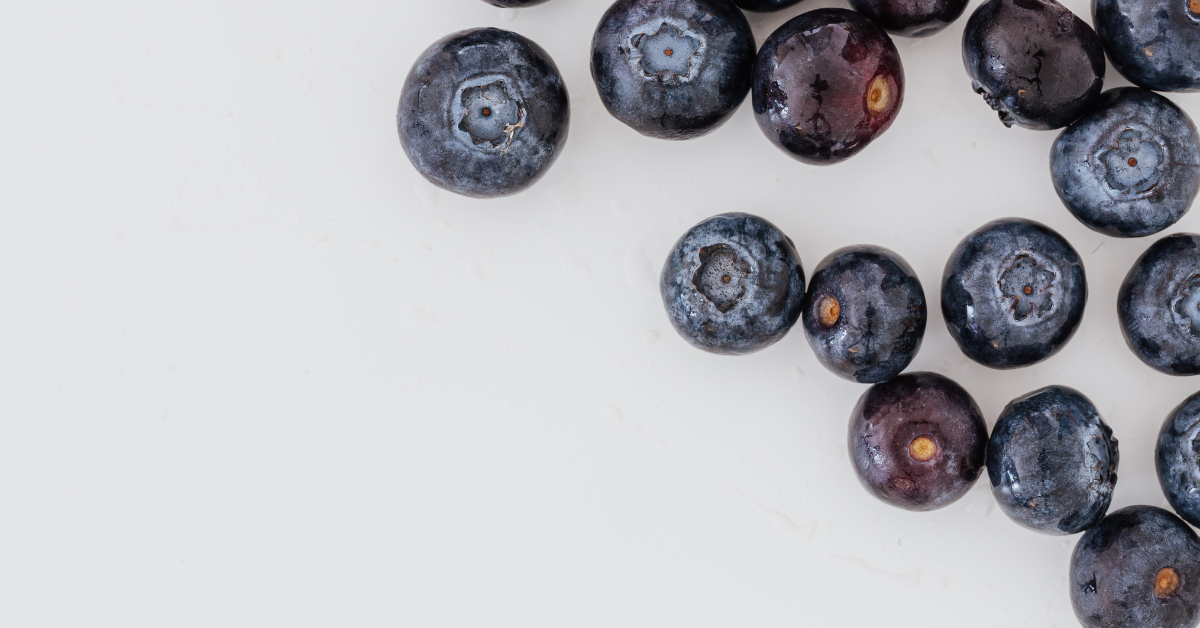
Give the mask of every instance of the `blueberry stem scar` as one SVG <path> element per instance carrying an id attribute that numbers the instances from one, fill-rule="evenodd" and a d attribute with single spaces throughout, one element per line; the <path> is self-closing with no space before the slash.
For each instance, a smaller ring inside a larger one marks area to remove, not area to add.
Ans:
<path id="1" fill-rule="evenodd" d="M 917 461 L 924 462 L 933 458 L 937 452 L 937 445 L 928 437 L 922 436 L 914 439 L 909 446 L 909 452 L 911 457 Z"/>
<path id="2" fill-rule="evenodd" d="M 877 114 L 883 111 L 887 108 L 890 101 L 890 90 L 885 76 L 880 75 L 875 78 L 870 85 L 868 91 L 868 108 L 871 113 Z"/>
<path id="3" fill-rule="evenodd" d="M 1154 587 L 1156 597 L 1160 599 L 1166 599 L 1178 591 L 1180 584 L 1180 578 L 1178 572 L 1173 568 L 1168 566 L 1159 570 L 1155 576 Z M 1196 2 L 1200 0 L 1192 0 Z"/>
<path id="4" fill-rule="evenodd" d="M 823 295 L 818 303 L 818 315 L 819 323 L 825 327 L 830 327 L 837 323 L 840 316 L 840 303 L 836 298 L 828 295 Z"/>

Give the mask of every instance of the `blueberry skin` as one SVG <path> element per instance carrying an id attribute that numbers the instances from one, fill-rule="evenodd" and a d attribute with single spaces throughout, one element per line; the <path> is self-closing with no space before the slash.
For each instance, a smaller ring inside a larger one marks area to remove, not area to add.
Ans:
<path id="1" fill-rule="evenodd" d="M 968 0 L 849 0 L 853 9 L 862 13 L 892 34 L 909 37 L 926 37 L 939 32 L 960 17 L 968 4 Z"/>
<path id="2" fill-rule="evenodd" d="M 1087 628 L 1133 627 L 1142 628 L 1181 628 L 1195 626 L 1200 616 L 1200 540 L 1188 526 L 1172 513 L 1152 506 L 1131 506 L 1114 512 L 1082 536 L 1073 553 L 1070 566 L 1070 596 L 1077 619 Z"/>
<path id="3" fill-rule="evenodd" d="M 797 4 L 802 0 L 733 0 L 734 4 L 743 10 L 757 12 L 770 12 L 777 11 Z"/>
<path id="4" fill-rule="evenodd" d="M 1004 512 L 1018 524 L 1040 532 L 1057 535 L 1076 534 L 1097 525 L 1108 509 L 1116 482 L 1119 458 L 1118 443 L 1090 400 L 1078 391 L 1065 386 L 1049 386 L 1015 399 L 1005 407 L 992 431 L 987 450 L 986 466 L 993 494 Z"/>
<path id="5" fill-rule="evenodd" d="M 755 64 L 752 91 L 753 108 L 760 128 L 772 143 L 800 162 L 817 165 L 827 165 L 845 160 L 857 153 L 890 127 L 903 102 L 904 74 L 899 54 L 887 33 L 861 14 L 843 9 L 817 9 L 803 14 L 785 23 L 764 42 Z"/>
<path id="6" fill-rule="evenodd" d="M 813 270 L 802 315 L 803 328 L 809 343 L 823 366 L 841 377 L 861 383 L 878 383 L 893 378 L 906 368 L 919 350 L 926 326 L 927 308 L 922 286 L 914 271 L 899 255 L 882 247 L 861 245 L 842 248 L 830 254 Z"/>
<path id="7" fill-rule="evenodd" d="M 1200 3 L 1195 0 L 1092 0 L 1093 23 L 1111 62 L 1117 71 L 1133 83 L 1142 87 L 1159 91 L 1200 91 L 1200 9 Z"/>
<path id="8" fill-rule="evenodd" d="M 956 248 L 947 262 L 942 279 L 942 310 L 950 333 L 965 354 L 982 365 L 998 369 L 1008 369 L 1031 365 L 1046 359 L 1058 352 L 1074 334 L 1082 317 L 1088 294 L 1084 266 L 1077 253 L 1063 237 L 1045 225 L 1025 219 L 1009 218 L 994 221 L 969 234 Z"/>
<path id="9" fill-rule="evenodd" d="M 494 6 L 506 8 L 523 8 L 541 4 L 546 2 L 549 0 L 485 0 L 483 1 Z"/>
<path id="10" fill-rule="evenodd" d="M 1193 525 L 1200 525 L 1200 451 L 1196 448 L 1200 443 L 1200 392 L 1188 398 L 1171 412 L 1162 425 L 1156 447 L 1156 468 L 1161 487 L 1169 502 L 1179 516 Z"/>
<path id="11" fill-rule="evenodd" d="M 1164 237 L 1156 242 L 1136 261 L 1121 286 L 1118 296 L 1118 316 L 1127 345 L 1146 364 L 1164 373 L 1172 375 L 1192 375 L 1200 373 L 1200 315 L 1196 315 L 1200 305 L 1200 235 L 1181 233 Z"/>
<path id="12" fill-rule="evenodd" d="M 660 289 L 667 314 L 676 331 L 692 345 L 716 354 L 739 355 L 755 352 L 780 340 L 799 318 L 804 296 L 805 277 L 800 259 L 791 240 L 770 222 L 756 216 L 742 213 L 727 213 L 712 217 L 691 228 L 674 246 L 662 270 Z"/>
<path id="13" fill-rule="evenodd" d="M 1056 191 L 1069 210 L 1089 228 L 1114 237 L 1140 237 L 1160 232 L 1178 221 L 1188 211 L 1200 188 L 1200 136 L 1191 118 L 1168 99 L 1148 90 L 1134 87 L 1124 87 L 1103 92 L 1094 110 L 1070 125 L 1056 140 L 1051 151 L 1051 171 Z"/>
<path id="14" fill-rule="evenodd" d="M 1105 60 L 1100 40 L 1090 26 L 1067 9 L 1053 0 L 990 0 L 976 9 L 968 21 L 963 37 L 963 59 L 974 89 L 998 114 L 1002 122 L 1009 127 L 1015 124 L 1029 129 L 1046 130 L 1064 127 L 1085 113 L 1100 95 L 1105 71 Z"/>
<path id="15" fill-rule="evenodd" d="M 978 406 L 966 391 L 950 379 L 935 373 L 918 372 L 903 374 L 886 382 L 873 385 L 862 395 L 852 413 L 849 428 L 849 449 L 854 468 L 864 487 L 881 500 L 898 507 L 915 511 L 928 511 L 943 507 L 957 500 L 971 488 L 982 473 L 988 436 L 986 425 Z M 932 443 L 934 451 L 923 460 L 916 458 L 914 445 L 921 440 Z"/>
<path id="16" fill-rule="evenodd" d="M 748 94 L 756 46 L 748 20 L 729 0 L 618 0 L 603 15 L 592 40 L 591 72 L 603 103 L 614 117 L 642 134 L 661 139 L 682 140 L 703 136 L 726 122 Z"/>
<path id="17" fill-rule="evenodd" d="M 560 73 L 549 55 L 538 45 L 515 33 L 493 28 L 464 30 L 437 41 L 420 56 L 405 80 L 397 112 L 398 129 L 402 147 L 415 168 L 432 183 L 451 192 L 477 198 L 501 197 L 523 191 L 541 178 L 557 158 L 567 139 L 569 123 L 569 98 Z"/>

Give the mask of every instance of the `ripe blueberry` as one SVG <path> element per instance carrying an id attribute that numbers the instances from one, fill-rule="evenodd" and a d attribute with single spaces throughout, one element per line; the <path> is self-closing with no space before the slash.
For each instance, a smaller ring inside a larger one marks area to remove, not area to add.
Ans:
<path id="1" fill-rule="evenodd" d="M 908 510 L 927 511 L 948 505 L 966 493 L 977 480 L 983 469 L 987 439 L 987 429 L 980 410 L 969 394 L 953 381 L 935 373 L 919 372 L 906 374 L 870 387 L 859 400 L 852 414 L 849 426 L 849 449 L 854 468 L 866 489 L 883 501 Z"/>
<path id="2" fill-rule="evenodd" d="M 1015 399 L 1004 408 L 993 430 L 988 444 L 986 465 L 993 493 L 1003 511 L 1018 524 L 1041 532 L 1060 535 L 1080 532 L 1098 524 L 1107 511 L 1116 481 L 1119 458 L 1118 443 L 1090 400 L 1078 391 L 1064 386 L 1050 386 Z"/>
<path id="3" fill-rule="evenodd" d="M 1086 112 L 1100 95 L 1105 71 L 1105 60 L 1100 40 L 1089 25 L 1054 0 L 990 0 L 977 8 L 968 21 L 963 37 L 963 59 L 973 87 L 998 114 L 1003 123 L 1010 127 L 1014 124 L 1036 130 L 1046 130 L 1064 127 Z"/>
<path id="4" fill-rule="evenodd" d="M 1200 452 L 1196 449 L 1200 441 L 1200 392 L 1188 398 L 1170 413 L 1162 425 L 1156 447 L 1156 468 L 1160 484 L 1169 502 L 1179 516 L 1193 525 L 1200 525 Z"/>
<path id="5" fill-rule="evenodd" d="M 712 217 L 691 228 L 674 246 L 661 273 L 660 290 L 669 319 L 678 333 L 693 346 L 715 353 L 732 355 L 747 354 L 769 346 L 783 337 L 799 317 L 804 295 L 805 278 L 800 259 L 791 240 L 765 219 L 743 213 L 728 213 Z"/>
<path id="6" fill-rule="evenodd" d="M 614 117 L 642 134 L 656 138 L 681 140 L 702 136 L 723 124 L 743 101 L 749 90 L 756 43 L 746 17 L 727 0 L 618 0 L 603 15 L 592 40 L 591 72 L 602 101 Z"/>
<path id="7" fill-rule="evenodd" d="M 496 197 L 517 193 L 535 183 L 553 164 L 566 141 L 569 121 L 568 95 L 560 73 L 549 55 L 534 43 L 515 33 L 493 28 L 465 30 L 443 38 L 426 50 L 414 65 L 404 83 L 397 114 L 401 145 L 416 169 L 432 183 L 455 193 L 480 198 Z"/>
<path id="8" fill-rule="evenodd" d="M 1148 90 L 1126 86 L 1104 92 L 1094 110 L 1070 125 L 1055 141 L 1051 153 L 1051 170 L 1056 190 L 1070 211 L 1088 227 L 1105 234 L 1120 237 L 1138 237 L 1160 232 L 1175 223 L 1187 212 L 1200 189 L 1200 136 L 1190 117 L 1168 99 Z"/>
<path id="9" fill-rule="evenodd" d="M 1082 536 L 1073 553 L 1070 566 L 1070 595 L 1077 619 L 1087 628 L 1135 627 L 1140 628 L 1185 628 L 1195 626 L 1200 614 L 1200 541 L 1190 527 L 1170 512 L 1152 506 L 1131 506 L 1114 512 Z"/>
<path id="10" fill-rule="evenodd" d="M 1200 373 L 1200 234 L 1178 233 L 1159 239 L 1136 261 L 1121 286 L 1118 296 L 1118 317 L 1128 346 L 1146 364 L 1162 372 L 1173 375 L 1192 375 Z"/>
<path id="11" fill-rule="evenodd" d="M 740 8 L 747 11 L 762 12 L 768 12 L 777 11 L 794 5 L 802 0 L 732 0 Z"/>
<path id="12" fill-rule="evenodd" d="M 799 161 L 819 165 L 837 163 L 858 153 L 889 127 L 900 109 L 903 100 L 904 76 L 899 54 L 887 33 L 859 13 L 843 9 L 817 9 L 803 14 L 785 23 L 768 38 L 760 50 L 755 65 L 752 92 L 753 107 L 759 126 L 770 141 Z"/>
<path id="13" fill-rule="evenodd" d="M 925 37 L 937 33 L 960 17 L 968 4 L 968 0 L 850 0 L 851 6 L 893 34 L 910 37 Z"/>
<path id="14" fill-rule="evenodd" d="M 1045 225 L 1024 219 L 1010 218 L 991 222 L 965 237 L 951 255 L 945 267 L 942 283 L 942 311 L 950 332 L 964 353 L 973 360 L 991 368 L 1006 369 L 1030 365 L 1048 358 L 1060 350 L 1077 330 L 1087 299 L 1087 286 L 1083 264 L 1077 253 L 1063 237 Z"/>
<path id="15" fill-rule="evenodd" d="M 1092 0 L 1093 23 L 1106 51 L 1116 70 L 1136 85 L 1158 91 L 1200 91 L 1200 0 Z"/>
<path id="16" fill-rule="evenodd" d="M 836 250 L 819 263 L 811 277 L 802 316 L 805 334 L 819 360 L 831 371 L 845 378 L 862 383 L 877 383 L 893 378 L 907 367 L 919 349 L 926 326 L 927 310 L 923 289 L 914 271 L 900 256 L 885 248 L 874 246 L 854 246 Z"/>

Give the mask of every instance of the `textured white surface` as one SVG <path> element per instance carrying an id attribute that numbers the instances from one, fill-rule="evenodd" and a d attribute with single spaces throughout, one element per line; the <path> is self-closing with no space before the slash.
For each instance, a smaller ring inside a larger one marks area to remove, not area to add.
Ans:
<path id="1" fill-rule="evenodd" d="M 0 214 L 0 625 L 34 626 L 1075 626 L 1064 581 L 1073 538 L 1050 538 L 1020 529 L 997 509 L 984 480 L 951 508 L 912 514 L 877 502 L 858 486 L 844 445 L 848 413 L 865 387 L 840 380 L 818 365 L 799 329 L 770 349 L 742 359 L 704 355 L 676 337 L 662 311 L 655 280 L 669 246 L 687 227 L 712 214 L 735 210 L 762 214 L 792 236 L 809 270 L 832 249 L 859 242 L 888 246 L 915 266 L 931 303 L 928 333 L 912 368 L 947 373 L 973 393 L 991 424 L 1006 401 L 1045 384 L 1070 384 L 1091 397 L 1120 440 L 1122 458 L 1113 506 L 1165 503 L 1152 470 L 1153 439 L 1167 411 L 1200 386 L 1200 380 L 1162 376 L 1139 363 L 1122 341 L 1114 312 L 1118 282 L 1151 239 L 1121 241 L 1089 232 L 1061 206 L 1048 177 L 1048 149 L 1056 134 L 1005 129 L 968 84 L 958 49 L 965 18 L 928 40 L 897 39 L 907 76 L 906 101 L 893 128 L 857 157 L 830 169 L 804 166 L 779 153 L 758 131 L 748 104 L 711 136 L 682 144 L 645 139 L 609 117 L 597 98 L 588 70 L 591 33 L 608 0 L 559 0 L 517 13 L 470 0 L 115 2 L 15 3 L 0 22 L 3 133 Z M 564 155 L 540 184 L 516 198 L 478 202 L 439 191 L 415 174 L 398 145 L 393 116 L 402 80 L 421 50 L 448 32 L 490 24 L 537 40 L 558 61 L 572 95 L 573 123 Z M 1042 221 L 1063 233 L 1085 257 L 1092 295 L 1080 331 L 1060 355 L 1032 368 L 995 373 L 966 360 L 952 342 L 936 305 L 942 265 L 959 238 L 989 220 L 1014 214 Z M 844 4 L 808 0 L 782 13 L 750 17 L 758 40 L 801 11 Z M 1200 119 L 1200 95 L 1172 96 Z M 1200 210 L 1174 229 L 1200 232 Z M 1091 22 L 1086 1 L 1067 4 Z M 1110 68 L 1106 87 L 1128 84 Z"/>

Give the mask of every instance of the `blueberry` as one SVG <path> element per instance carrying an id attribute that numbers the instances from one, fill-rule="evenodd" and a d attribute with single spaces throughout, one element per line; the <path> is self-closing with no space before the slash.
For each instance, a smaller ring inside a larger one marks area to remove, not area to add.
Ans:
<path id="1" fill-rule="evenodd" d="M 618 0 L 603 15 L 592 40 L 591 72 L 603 103 L 614 117 L 642 134 L 656 138 L 680 140 L 702 136 L 723 124 L 743 101 L 749 90 L 756 43 L 746 17 L 727 0 Z"/>
<path id="2" fill-rule="evenodd" d="M 1200 373 L 1200 235 L 1181 233 L 1164 237 L 1153 244 L 1136 262 L 1122 283 L 1118 297 L 1118 316 L 1127 343 L 1133 352 L 1146 364 L 1162 372 L 1173 375 L 1192 375 Z"/>
<path id="3" fill-rule="evenodd" d="M 1025 219 L 1010 218 L 990 222 L 967 236 L 952 253 L 945 267 L 942 283 L 942 311 L 950 332 L 963 352 L 976 362 L 992 368 L 1007 369 L 1030 365 L 1048 358 L 1058 352 L 1074 334 L 1082 317 L 1087 298 L 1087 286 L 1083 264 L 1077 253 L 1063 237 L 1045 225 Z"/>
<path id="4" fill-rule="evenodd" d="M 1200 89 L 1200 0 L 1092 0 L 1093 23 L 1115 69 L 1133 83 L 1142 87 L 1159 91 L 1195 91 Z"/>
<path id="5" fill-rule="evenodd" d="M 924 37 L 937 33 L 960 17 L 968 4 L 968 0 L 850 0 L 851 6 L 891 33 L 909 37 Z"/>
<path id="6" fill-rule="evenodd" d="M 1114 512 L 1082 536 L 1073 553 L 1070 568 L 1070 594 L 1076 617 L 1087 628 L 1133 627 L 1142 628 L 1182 628 L 1195 626 L 1200 615 L 1200 540 L 1186 524 L 1170 512 L 1152 506 L 1131 506 Z"/>
<path id="7" fill-rule="evenodd" d="M 987 450 L 987 469 L 993 493 L 1002 510 L 1017 523 L 1037 531 L 1058 535 L 1078 533 L 1094 526 L 1103 518 L 1110 504 L 1119 458 L 1118 443 L 1090 400 L 1075 389 L 1061 386 L 1049 386 L 1015 399 L 1005 407 L 992 431 Z"/>
<path id="8" fill-rule="evenodd" d="M 1014 124 L 1031 129 L 1046 130 L 1064 127 L 1085 113 L 1100 95 L 1105 71 L 1105 59 L 1100 41 L 1093 29 L 1062 5 L 1052 0 L 990 0 L 976 9 L 968 21 L 963 37 L 963 59 L 973 87 L 998 114 L 1003 123 L 1010 127 Z"/>
<path id="9" fill-rule="evenodd" d="M 733 0 L 736 5 L 744 10 L 758 12 L 768 12 L 777 11 L 795 5 L 802 0 Z"/>
<path id="10" fill-rule="evenodd" d="M 755 65 L 752 92 L 753 107 L 759 126 L 770 141 L 799 161 L 818 165 L 835 163 L 855 155 L 889 127 L 900 109 L 903 100 L 904 74 L 899 54 L 887 33 L 859 13 L 842 9 L 817 9 L 803 14 L 785 23 L 768 38 L 760 50 Z"/>
<path id="11" fill-rule="evenodd" d="M 926 325 L 927 307 L 922 287 L 912 268 L 896 253 L 878 246 L 853 246 L 836 250 L 819 263 L 811 278 L 802 315 L 804 331 L 819 360 L 831 371 L 845 378 L 862 383 L 877 383 L 893 378 L 907 367 L 920 347 Z"/>
<path id="12" fill-rule="evenodd" d="M 988 435 L 981 412 L 969 394 L 952 380 L 934 373 L 919 372 L 901 375 L 888 381 L 871 386 L 860 398 L 852 414 L 849 426 L 849 449 L 854 469 L 866 489 L 885 502 L 908 510 L 927 511 L 945 506 L 958 499 L 970 489 L 982 472 Z"/>
<path id="13" fill-rule="evenodd" d="M 693 346 L 715 353 L 733 355 L 746 354 L 765 348 L 782 338 L 799 318 L 804 296 L 805 279 L 801 261 L 791 240 L 765 219 L 742 213 L 728 213 L 712 217 L 691 228 L 673 247 L 662 272 L 660 289 L 668 317 L 678 333 Z"/>
<path id="14" fill-rule="evenodd" d="M 488 3 L 495 6 L 509 8 L 523 8 L 541 4 L 549 0 L 483 0 Z"/>
<path id="15" fill-rule="evenodd" d="M 1189 209 L 1200 188 L 1200 137 L 1190 117 L 1168 99 L 1145 89 L 1127 87 L 1105 91 L 1094 110 L 1070 125 L 1056 140 L 1051 151 L 1051 170 L 1056 190 L 1067 207 L 1082 223 L 1099 232 L 1116 237 L 1139 237 L 1160 232 L 1178 221 Z"/>
<path id="16" fill-rule="evenodd" d="M 398 127 L 402 147 L 417 170 L 432 183 L 455 193 L 480 198 L 504 196 L 522 191 L 537 181 L 557 159 L 568 135 L 569 105 L 566 88 L 554 62 L 543 49 L 520 35 L 499 29 L 487 28 L 461 31 L 437 41 L 421 55 L 405 79 L 398 109 Z"/>
<path id="17" fill-rule="evenodd" d="M 1173 410 L 1165 420 L 1159 434 L 1156 449 L 1156 468 L 1161 486 L 1170 504 L 1181 517 L 1193 525 L 1200 525 L 1200 436 L 1200 392 L 1187 399 Z"/>

